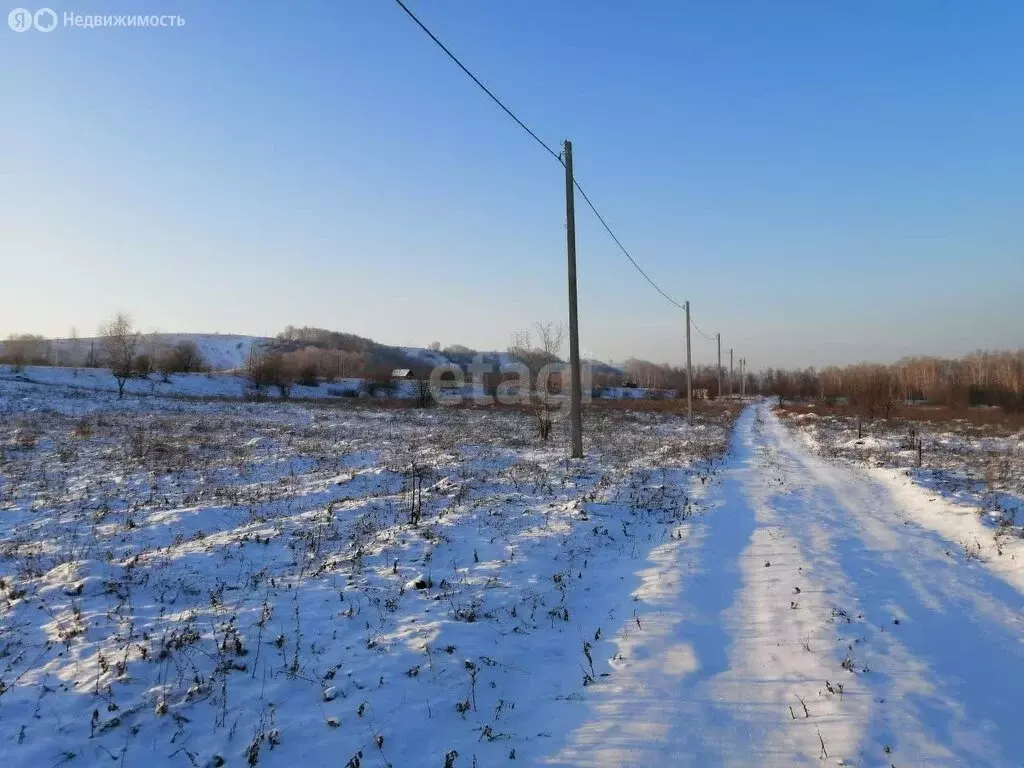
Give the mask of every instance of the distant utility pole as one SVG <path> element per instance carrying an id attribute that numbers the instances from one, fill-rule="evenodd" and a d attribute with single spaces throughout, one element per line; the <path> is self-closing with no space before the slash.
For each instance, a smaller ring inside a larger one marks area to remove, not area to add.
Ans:
<path id="1" fill-rule="evenodd" d="M 720 332 L 716 334 L 717 342 L 717 371 L 718 397 L 721 398 L 722 394 L 722 374 L 721 351 L 721 336 Z"/>
<path id="2" fill-rule="evenodd" d="M 734 372 L 733 363 L 733 350 L 731 347 L 729 351 L 730 369 L 729 380 L 728 393 L 731 398 L 733 391 Z"/>
<path id="3" fill-rule="evenodd" d="M 572 458 L 583 458 L 582 435 L 582 417 L 581 406 L 582 394 L 581 369 L 579 351 L 577 283 L 576 272 L 576 249 L 574 203 L 574 181 L 572 157 L 572 146 L 570 140 L 564 140 L 564 157 L 566 192 L 566 219 L 568 271 L 569 321 L 569 335 L 571 378 L 570 437 Z"/>
<path id="4" fill-rule="evenodd" d="M 745 377 L 745 358 L 741 358 L 740 361 L 741 390 L 741 397 L 745 397 L 745 386 L 746 382 Z"/>
<path id="5" fill-rule="evenodd" d="M 692 425 L 692 376 L 691 353 L 690 306 L 690 302 L 686 301 L 684 305 L 686 317 L 686 354 L 687 376 L 687 408 L 688 420 Z"/>

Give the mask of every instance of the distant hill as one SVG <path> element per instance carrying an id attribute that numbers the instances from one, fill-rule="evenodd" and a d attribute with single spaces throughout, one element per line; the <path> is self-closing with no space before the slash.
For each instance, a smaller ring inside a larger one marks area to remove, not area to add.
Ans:
<path id="1" fill-rule="evenodd" d="M 367 370 L 378 370 L 408 368 L 418 375 L 425 375 L 436 366 L 454 364 L 465 367 L 478 355 L 498 366 L 509 361 L 506 353 L 480 352 L 461 346 L 455 346 L 442 350 L 437 350 L 415 347 L 402 347 L 383 344 L 368 338 L 351 334 L 310 327 L 298 328 L 290 327 L 267 343 L 267 350 L 278 352 L 295 352 L 308 347 L 325 350 L 334 350 L 361 356 Z"/>
<path id="2" fill-rule="evenodd" d="M 172 346 L 182 341 L 191 341 L 196 344 L 210 368 L 216 371 L 238 370 L 245 367 L 252 352 L 256 350 L 271 352 L 294 352 L 310 347 L 327 350 L 337 350 L 361 356 L 367 371 L 403 368 L 408 368 L 418 375 L 425 375 L 436 366 L 454 364 L 465 368 L 479 356 L 500 370 L 516 362 L 507 352 L 479 351 L 458 344 L 439 350 L 416 347 L 392 346 L 353 334 L 310 328 L 289 327 L 275 338 L 232 334 L 168 333 L 144 335 L 140 352 L 153 354 L 153 347 Z M 102 364 L 103 354 L 101 340 L 96 336 L 74 339 L 51 339 L 40 342 L 37 357 L 59 366 L 86 366 L 94 353 L 97 363 Z M 594 373 L 617 374 L 623 368 L 588 360 Z M 3 342 L 0 342 L 0 355 L 3 351 Z"/>
<path id="3" fill-rule="evenodd" d="M 243 367 L 253 349 L 267 344 L 271 340 L 264 337 L 223 334 L 168 333 L 164 334 L 143 335 L 142 353 L 148 351 L 147 346 L 171 346 L 185 340 L 193 341 L 200 350 L 206 363 L 214 370 L 230 370 Z M 64 366 L 78 366 L 87 364 L 93 352 L 102 363 L 102 348 L 101 339 L 97 337 L 86 337 L 75 339 L 50 339 L 40 343 L 44 350 L 40 353 L 52 364 Z M 0 353 L 3 346 L 0 341 Z"/>
<path id="4" fill-rule="evenodd" d="M 166 334 L 162 340 L 171 345 L 183 340 L 191 340 L 196 343 L 208 365 L 215 370 L 230 370 L 244 367 L 253 349 L 267 344 L 269 339 L 262 337 L 223 334 Z"/>

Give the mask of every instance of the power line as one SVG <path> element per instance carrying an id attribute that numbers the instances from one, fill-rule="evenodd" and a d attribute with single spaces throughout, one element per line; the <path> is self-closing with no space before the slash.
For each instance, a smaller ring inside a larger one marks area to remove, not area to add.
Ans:
<path id="1" fill-rule="evenodd" d="M 455 63 L 468 76 L 509 116 L 542 147 L 560 163 L 562 163 L 561 156 L 543 141 L 477 78 L 417 17 L 401 0 L 396 0 L 397 3 L 409 16 Z"/>
<path id="2" fill-rule="evenodd" d="M 541 139 L 474 75 L 420 20 L 401 0 L 394 0 L 402 9 L 465 74 L 482 90 L 538 144 L 549 154 L 564 166 L 563 158 Z M 684 306 L 667 294 L 643 269 L 624 246 L 597 209 L 575 177 L 573 175 L 573 184 L 606 231 L 629 261 L 652 287 L 664 298 L 677 308 L 684 310 Z"/>
<path id="3" fill-rule="evenodd" d="M 691 323 L 696 331 L 702 336 L 706 339 L 710 341 L 715 341 L 717 337 L 713 336 L 709 336 L 702 331 L 701 330 L 691 318 Z"/>
<path id="4" fill-rule="evenodd" d="M 579 183 L 574 176 L 573 183 L 597 218 L 614 241 L 629 261 L 653 288 L 668 301 L 676 307 L 684 310 L 684 306 L 672 298 L 654 282 L 633 258 L 614 233 L 594 205 Z"/>

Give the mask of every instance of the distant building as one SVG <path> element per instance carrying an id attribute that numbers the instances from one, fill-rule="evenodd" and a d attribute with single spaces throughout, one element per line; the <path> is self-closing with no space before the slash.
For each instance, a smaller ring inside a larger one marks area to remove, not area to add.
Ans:
<path id="1" fill-rule="evenodd" d="M 391 379 L 408 380 L 416 379 L 411 369 L 405 368 L 399 368 L 393 370 L 391 373 Z"/>

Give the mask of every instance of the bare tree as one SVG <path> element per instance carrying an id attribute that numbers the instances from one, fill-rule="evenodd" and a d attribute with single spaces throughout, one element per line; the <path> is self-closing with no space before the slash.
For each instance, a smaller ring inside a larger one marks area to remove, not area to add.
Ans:
<path id="1" fill-rule="evenodd" d="M 566 331 L 563 325 L 554 323 L 549 321 L 545 323 L 537 322 L 534 323 L 534 328 L 537 334 L 539 342 L 539 348 L 545 355 L 549 356 L 554 360 L 559 359 L 559 354 L 563 345 Z"/>
<path id="2" fill-rule="evenodd" d="M 118 386 L 119 399 L 123 398 L 124 387 L 128 379 L 133 374 L 136 354 L 140 341 L 140 334 L 134 327 L 130 316 L 124 313 L 118 313 L 109 323 L 101 328 L 99 333 L 109 367 L 117 382 Z"/>
<path id="3" fill-rule="evenodd" d="M 513 337 L 512 343 L 508 350 L 510 356 L 524 364 L 534 376 L 538 376 L 544 366 L 560 361 L 559 353 L 563 344 L 565 336 L 564 326 L 550 322 L 534 322 L 533 327 L 535 339 L 529 330 L 518 331 Z M 537 433 L 540 438 L 546 441 L 550 436 L 553 424 L 553 413 L 558 407 L 546 393 L 547 382 L 543 382 L 544 386 L 544 394 L 540 392 L 542 382 L 538 381 L 535 390 L 528 394 L 530 406 L 534 416 Z M 559 376 L 560 383 L 565 381 Z"/>
<path id="4" fill-rule="evenodd" d="M 2 361 L 11 364 L 16 371 L 20 371 L 26 365 L 48 364 L 46 345 L 46 341 L 43 336 L 28 334 L 11 334 L 3 344 Z"/>
<path id="5" fill-rule="evenodd" d="M 511 356 L 525 364 L 535 374 L 545 365 L 560 361 L 559 353 L 565 339 L 565 330 L 564 326 L 549 322 L 534 322 L 535 341 L 529 330 L 522 330 L 515 333 L 508 351 Z"/>

